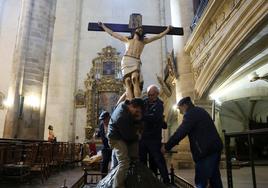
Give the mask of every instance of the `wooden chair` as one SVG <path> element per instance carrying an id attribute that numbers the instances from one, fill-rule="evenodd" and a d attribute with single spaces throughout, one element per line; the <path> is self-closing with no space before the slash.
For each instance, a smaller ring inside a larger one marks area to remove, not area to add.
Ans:
<path id="1" fill-rule="evenodd" d="M 4 163 L 5 155 L 4 156 L 5 152 L 7 145 L 6 143 L 0 143 L 0 177 L 2 177 Z"/>
<path id="2" fill-rule="evenodd" d="M 53 155 L 53 160 L 56 162 L 54 162 L 58 168 L 59 169 L 61 169 L 69 162 L 68 143 L 64 142 L 58 142 L 54 144 Z"/>
<path id="3" fill-rule="evenodd" d="M 26 164 L 24 164 L 25 150 L 25 145 L 21 143 L 15 144 L 11 143 L 13 144 L 7 144 L 7 146 L 5 150 L 5 159 L 3 167 L 3 176 L 4 178 L 13 179 L 18 179 L 22 182 L 25 178 L 26 177 L 30 175 L 30 165 Z"/>
<path id="4" fill-rule="evenodd" d="M 76 164 L 77 163 L 78 163 L 82 161 L 82 144 L 78 143 L 75 143 L 75 150 L 74 148 L 75 152 L 74 151 L 75 154 L 74 159 Z"/>
<path id="5" fill-rule="evenodd" d="M 61 159 L 60 148 L 60 144 L 58 141 L 57 143 L 53 143 L 52 146 L 52 159 L 49 165 L 51 169 L 51 170 L 55 170 L 59 171 L 59 170 L 61 166 Z"/>
<path id="6" fill-rule="evenodd" d="M 72 154 L 71 148 L 71 144 L 67 142 L 65 142 L 63 143 L 64 157 L 64 164 L 67 166 L 71 164 L 72 162 L 72 156 L 71 152 Z"/>
<path id="7" fill-rule="evenodd" d="M 36 146 L 35 146 L 32 148 L 34 153 L 38 153 L 37 154 L 34 161 L 32 162 L 31 169 L 31 173 L 34 174 L 39 174 L 41 178 L 42 183 L 44 183 L 44 179 L 47 179 L 48 175 L 47 177 L 46 164 L 45 156 L 46 150 L 46 145 L 42 143 L 40 143 Z"/>

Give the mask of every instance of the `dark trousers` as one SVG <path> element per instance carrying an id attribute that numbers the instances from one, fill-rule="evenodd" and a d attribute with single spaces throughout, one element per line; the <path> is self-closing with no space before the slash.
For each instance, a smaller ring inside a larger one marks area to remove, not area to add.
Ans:
<path id="1" fill-rule="evenodd" d="M 147 166 L 147 155 L 149 154 L 152 159 L 153 159 L 155 163 L 157 168 L 158 168 L 164 183 L 168 183 L 170 182 L 167 169 L 166 162 L 163 155 L 161 151 L 161 141 L 157 140 L 149 140 L 141 139 L 139 145 L 139 153 L 140 161 Z"/>
<path id="2" fill-rule="evenodd" d="M 102 159 L 100 169 L 101 167 L 101 173 L 106 173 L 107 175 L 108 171 L 108 168 L 110 160 L 111 162 L 112 149 L 106 148 L 104 148 L 101 150 L 102 154 Z"/>
<path id="3" fill-rule="evenodd" d="M 219 167 L 220 160 L 221 154 L 222 153 L 218 152 L 213 154 L 212 154 L 197 162 L 196 161 L 195 168 L 195 183 L 197 188 L 206 188 L 209 182 L 211 188 L 223 188 Z"/>
<path id="4" fill-rule="evenodd" d="M 149 167 L 152 172 L 156 175 L 157 175 L 158 171 L 158 169 L 153 157 L 150 155 L 149 156 Z"/>

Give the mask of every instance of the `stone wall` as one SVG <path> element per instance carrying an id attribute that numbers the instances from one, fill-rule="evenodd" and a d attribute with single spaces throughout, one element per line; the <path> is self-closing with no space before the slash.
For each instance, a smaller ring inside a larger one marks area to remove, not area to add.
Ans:
<path id="1" fill-rule="evenodd" d="M 19 2 L 16 0 L 1 0 L 0 7 L 0 58 L 1 56 L 0 63 L 0 92 L 1 92 L 5 95 L 5 99 L 7 100 L 10 81 L 12 73 L 12 63 L 15 46 L 16 38 L 18 27 L 20 10 L 21 6 L 21 2 Z M 4 136 L 3 135 L 5 118 L 7 110 L 6 108 L 4 109 L 0 109 L 0 137 Z"/>
<path id="2" fill-rule="evenodd" d="M 130 14 L 139 13 L 143 15 L 143 25 L 171 25 L 170 6 L 170 1 L 160 0 L 115 1 L 111 4 L 104 0 L 55 0 L 51 1 L 33 0 L 26 1 L 10 0 L 1 0 L 0 15 L 0 52 L 1 56 L 0 71 L 0 91 L 10 98 L 11 106 L 7 114 L 7 109 L 0 109 L 0 133 L 2 137 L 5 121 L 6 123 L 5 133 L 6 137 L 47 138 L 47 125 L 53 125 L 55 133 L 59 141 L 74 141 L 77 135 L 79 142 L 83 142 L 84 130 L 86 123 L 86 108 L 74 109 L 74 95 L 80 89 L 84 89 L 84 82 L 91 67 L 91 63 L 101 49 L 109 45 L 116 48 L 122 55 L 125 49 L 124 44 L 103 32 L 87 32 L 87 22 L 98 22 L 123 23 L 128 24 Z M 162 77 L 166 51 L 172 49 L 172 37 L 169 36 L 146 46 L 142 58 L 142 67 L 145 83 L 144 88 L 151 84 L 157 84 L 156 74 Z M 22 116 L 18 119 L 20 96 L 24 97 L 25 103 Z M 34 107 L 26 102 L 38 98 L 38 108 Z M 17 127 L 23 127 L 20 131 Z"/>
<path id="3" fill-rule="evenodd" d="M 19 26 L 16 35 L 15 49 L 12 61 L 12 73 L 8 96 L 10 100 L 10 105 L 8 108 L 5 120 L 4 137 L 9 138 L 14 138 L 14 137 L 30 139 L 39 139 L 43 137 L 43 125 L 45 113 L 46 95 L 46 90 L 49 82 L 47 81 L 50 62 L 50 56 L 52 41 L 52 34 L 53 34 L 55 6 L 56 1 L 36 1 L 30 0 L 28 1 L 22 1 L 19 18 Z"/>

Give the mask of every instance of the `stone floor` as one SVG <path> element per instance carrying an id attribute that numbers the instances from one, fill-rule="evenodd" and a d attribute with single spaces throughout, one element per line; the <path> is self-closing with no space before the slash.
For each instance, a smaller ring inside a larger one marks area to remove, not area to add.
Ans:
<path id="1" fill-rule="evenodd" d="M 0 188 L 60 188 L 63 184 L 65 178 L 66 180 L 66 186 L 70 188 L 73 183 L 80 177 L 82 176 L 83 172 L 81 167 L 77 167 L 73 169 L 66 169 L 60 172 L 54 172 L 42 185 L 40 178 L 34 178 L 31 182 L 25 183 L 16 183 L 13 181 L 4 182 L 0 182 Z M 252 188 L 251 169 L 248 167 L 244 167 L 242 168 L 233 170 L 233 176 L 234 186 L 232 187 L 239 188 Z M 257 187 L 260 188 L 268 188 L 268 167 L 264 167 L 258 166 L 256 167 Z M 193 184 L 194 180 L 194 170 L 190 169 L 186 170 L 176 170 L 176 174 L 182 177 Z M 224 183 L 224 188 L 227 188 L 226 170 L 221 170 L 223 185 Z"/>
<path id="2" fill-rule="evenodd" d="M 239 169 L 234 169 L 232 170 L 233 178 L 233 187 L 236 188 L 252 188 L 253 186 L 252 182 L 251 169 L 250 167 L 243 167 Z M 256 166 L 255 169 L 257 185 L 257 188 L 267 188 L 268 186 L 268 166 Z M 194 170 L 192 169 L 185 169 L 181 170 L 177 170 L 175 171 L 176 175 L 178 175 L 182 177 L 192 184 L 194 184 Z M 222 180 L 224 187 L 225 188 L 227 188 L 227 180 L 226 169 L 222 169 L 221 172 Z"/>
<path id="3" fill-rule="evenodd" d="M 31 181 L 27 182 L 22 182 L 20 183 L 13 180 L 13 181 L 4 182 L 0 182 L 0 188 L 59 188 L 64 185 L 64 180 L 66 180 L 66 186 L 69 188 L 83 175 L 83 171 L 81 167 L 77 167 L 75 168 L 68 168 L 63 170 L 59 172 L 54 172 L 50 175 L 48 179 L 44 181 L 44 184 L 42 184 L 41 179 L 40 177 L 34 177 Z"/>

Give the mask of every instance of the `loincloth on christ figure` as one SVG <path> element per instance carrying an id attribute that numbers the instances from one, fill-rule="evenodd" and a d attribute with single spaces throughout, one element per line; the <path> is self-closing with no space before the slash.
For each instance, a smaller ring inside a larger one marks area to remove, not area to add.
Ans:
<path id="1" fill-rule="evenodd" d="M 121 61 L 121 70 L 123 78 L 124 81 L 126 79 L 124 78 L 131 77 L 132 72 L 138 72 L 139 74 L 139 78 L 141 90 L 143 86 L 143 78 L 141 72 L 141 64 L 142 64 L 140 59 L 133 57 L 125 55 L 124 55 Z"/>

